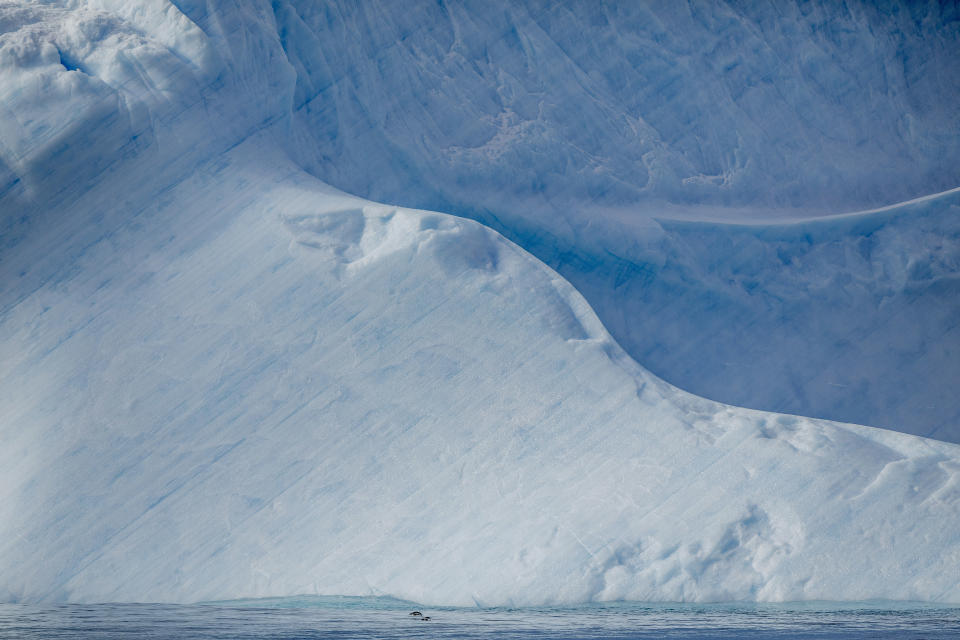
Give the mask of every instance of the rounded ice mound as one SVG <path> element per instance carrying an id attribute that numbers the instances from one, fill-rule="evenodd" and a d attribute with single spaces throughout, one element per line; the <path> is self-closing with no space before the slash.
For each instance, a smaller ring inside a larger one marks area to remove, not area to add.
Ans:
<path id="1" fill-rule="evenodd" d="M 4 170 L 0 194 L 27 189 L 31 198 L 49 198 L 52 192 L 82 186 L 106 170 L 110 163 L 152 143 L 156 121 L 170 118 L 200 101 L 201 88 L 214 72 L 214 54 L 202 32 L 167 2 L 147 2 L 135 10 L 132 3 L 90 2 L 72 6 L 52 4 L 8 4 L 0 9 L 4 30 L 0 38 L 0 105 L 7 115 L 0 122 L 0 165 Z"/>

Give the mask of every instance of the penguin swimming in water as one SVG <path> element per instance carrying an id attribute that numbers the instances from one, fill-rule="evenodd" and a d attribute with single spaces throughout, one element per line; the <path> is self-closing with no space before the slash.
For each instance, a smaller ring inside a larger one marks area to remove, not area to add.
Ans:
<path id="1" fill-rule="evenodd" d="M 419 611 L 414 611 L 409 613 L 410 616 L 422 617 L 422 613 Z"/>

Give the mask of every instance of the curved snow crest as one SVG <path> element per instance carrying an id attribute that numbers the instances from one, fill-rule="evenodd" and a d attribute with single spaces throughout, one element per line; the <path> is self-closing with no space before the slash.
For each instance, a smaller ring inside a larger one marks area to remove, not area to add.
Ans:
<path id="1" fill-rule="evenodd" d="M 0 599 L 31 601 L 192 601 L 299 594 L 388 594 L 420 602 L 465 605 L 566 603 L 593 600 L 772 600 L 885 598 L 960 601 L 954 567 L 960 557 L 960 447 L 886 431 L 733 408 L 691 396 L 654 378 L 622 353 L 572 287 L 526 252 L 473 221 L 370 203 L 335 191 L 298 171 L 260 137 L 193 171 L 190 178 L 163 191 L 162 217 L 144 211 L 113 227 L 89 231 L 109 182 L 79 197 L 67 229 L 58 229 L 65 265 L 51 265 L 43 286 L 18 297 L 16 282 L 8 293 L 16 301 L 0 321 L 3 406 Z M 4 256 L 15 266 L 28 258 L 15 247 Z"/>
<path id="2" fill-rule="evenodd" d="M 434 256 L 442 273 L 454 277 L 466 271 L 477 270 L 502 278 L 509 277 L 501 272 L 502 253 L 524 255 L 531 264 L 523 266 L 542 269 L 553 290 L 550 296 L 556 300 L 554 311 L 555 329 L 561 329 L 567 340 L 587 340 L 603 345 L 604 350 L 623 363 L 630 360 L 605 329 L 583 296 L 552 270 L 494 231 L 474 221 L 434 212 L 401 208 L 359 201 L 362 206 L 332 210 L 316 209 L 307 214 L 281 215 L 282 222 L 292 234 L 297 245 L 316 251 L 340 264 L 339 274 L 355 274 L 396 253 L 407 252 L 413 244 L 416 252 L 429 252 Z M 634 362 L 629 367 L 640 370 Z M 548 288 L 541 293 L 551 293 Z"/>

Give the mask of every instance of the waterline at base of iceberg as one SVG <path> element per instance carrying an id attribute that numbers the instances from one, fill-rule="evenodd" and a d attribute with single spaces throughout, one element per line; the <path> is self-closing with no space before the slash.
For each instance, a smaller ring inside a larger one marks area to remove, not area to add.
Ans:
<path id="1" fill-rule="evenodd" d="M 432 637 L 464 639 L 498 637 L 554 638 L 810 638 L 888 638 L 917 637 L 932 639 L 956 637 L 960 630 L 960 607 L 907 602 L 874 601 L 858 602 L 737 603 L 712 604 L 615 602 L 553 607 L 507 608 L 431 608 L 391 598 L 301 596 L 186 605 L 144 604 L 54 605 L 0 605 L 0 638 L 37 638 L 92 637 L 108 639 L 134 636 L 153 639 L 170 638 L 373 638 L 396 639 L 422 637 L 427 628 Z M 431 617 L 429 622 L 408 613 L 416 609 Z"/>

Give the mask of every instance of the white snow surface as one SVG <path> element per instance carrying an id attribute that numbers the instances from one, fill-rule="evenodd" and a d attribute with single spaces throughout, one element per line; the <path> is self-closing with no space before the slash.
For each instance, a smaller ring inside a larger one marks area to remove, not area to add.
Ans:
<path id="1" fill-rule="evenodd" d="M 880 598 L 960 602 L 960 446 L 890 431 L 731 407 L 691 395 L 648 373 L 611 338 L 585 299 L 557 273 L 491 229 L 464 218 L 379 204 L 340 192 L 307 173 L 290 145 L 296 68 L 284 56 L 272 7 L 254 2 L 206 4 L 141 2 L 61 2 L 0 5 L 0 153 L 3 172 L 0 223 L 0 601 L 197 601 L 309 593 L 394 596 L 434 604 L 516 605 L 604 600 L 772 600 Z M 709 244 L 715 230 L 688 223 L 698 242 Z M 848 224 L 874 224 L 871 213 Z"/>

